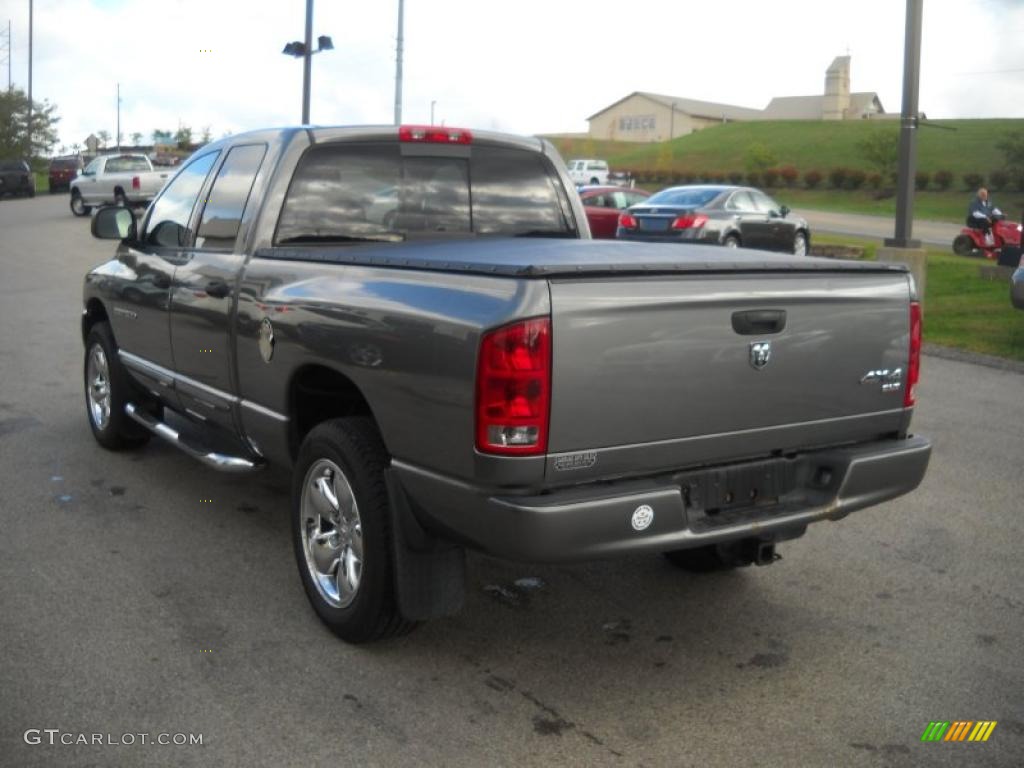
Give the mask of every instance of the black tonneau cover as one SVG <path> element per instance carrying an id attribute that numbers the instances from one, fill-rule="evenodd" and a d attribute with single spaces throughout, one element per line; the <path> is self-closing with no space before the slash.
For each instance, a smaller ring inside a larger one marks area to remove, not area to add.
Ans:
<path id="1" fill-rule="evenodd" d="M 291 246 L 260 249 L 255 254 L 256 258 L 341 264 L 529 278 L 541 278 L 588 275 L 760 272 L 908 272 L 906 265 L 864 261 L 855 261 L 787 255 L 755 250 L 727 249 L 719 246 L 552 238 L 494 238 L 478 237 L 455 240 L 336 246 Z"/>

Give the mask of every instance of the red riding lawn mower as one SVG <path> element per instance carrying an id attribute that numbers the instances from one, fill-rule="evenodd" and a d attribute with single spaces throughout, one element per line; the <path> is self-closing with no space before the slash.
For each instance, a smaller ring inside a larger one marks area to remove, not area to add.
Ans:
<path id="1" fill-rule="evenodd" d="M 965 226 L 954 240 L 952 246 L 954 253 L 961 256 L 979 258 L 983 257 L 992 260 L 997 260 L 1003 248 L 1008 246 L 1019 250 L 1021 243 L 1022 225 L 1006 221 L 1005 217 L 999 209 L 994 209 L 992 216 L 991 237 L 987 242 L 985 231 Z"/>

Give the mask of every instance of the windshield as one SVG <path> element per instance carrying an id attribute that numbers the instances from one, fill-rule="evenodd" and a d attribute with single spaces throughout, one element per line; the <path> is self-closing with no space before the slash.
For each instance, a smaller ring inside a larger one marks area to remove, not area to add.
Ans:
<path id="1" fill-rule="evenodd" d="M 567 197 L 546 158 L 537 152 L 497 147 L 473 146 L 468 157 L 448 154 L 402 154 L 401 145 L 393 143 L 329 144 L 311 147 L 299 163 L 284 203 L 275 242 L 328 242 L 397 241 L 424 237 L 488 235 L 573 237 L 576 233 Z"/>
<path id="2" fill-rule="evenodd" d="M 669 188 L 653 195 L 644 202 L 645 205 L 666 205 L 692 207 L 701 207 L 708 204 L 722 192 L 718 189 L 698 188 Z"/>

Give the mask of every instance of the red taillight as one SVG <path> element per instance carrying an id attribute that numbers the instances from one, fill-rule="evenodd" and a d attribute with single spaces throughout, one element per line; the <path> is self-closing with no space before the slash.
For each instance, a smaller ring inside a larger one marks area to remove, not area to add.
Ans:
<path id="1" fill-rule="evenodd" d="M 131 185 L 133 190 L 138 190 L 141 188 L 140 177 L 136 176 L 133 176 Z"/>
<path id="2" fill-rule="evenodd" d="M 551 331 L 549 318 L 537 318 L 512 324 L 483 334 L 480 348 L 476 387 L 476 447 L 480 452 L 519 455 L 542 454 L 546 452 L 549 415 L 551 359 Z"/>
<path id="3" fill-rule="evenodd" d="M 699 214 L 685 214 L 676 218 L 672 223 L 671 228 L 675 230 L 679 230 L 695 228 L 700 228 L 704 226 L 708 219 L 707 215 Z"/>
<path id="4" fill-rule="evenodd" d="M 618 222 L 618 226 L 624 229 L 638 229 L 638 223 L 635 217 L 628 213 L 621 213 Z"/>
<path id="5" fill-rule="evenodd" d="M 916 401 L 916 386 L 919 380 L 920 372 L 920 361 L 922 342 L 922 316 L 920 302 L 910 302 L 910 331 L 909 354 L 907 377 L 904 398 L 904 407 L 914 406 Z"/>
<path id="6" fill-rule="evenodd" d="M 404 125 L 399 127 L 399 139 L 403 142 L 415 142 L 453 144 L 472 144 L 472 132 L 466 129 L 451 128 L 434 126 Z"/>

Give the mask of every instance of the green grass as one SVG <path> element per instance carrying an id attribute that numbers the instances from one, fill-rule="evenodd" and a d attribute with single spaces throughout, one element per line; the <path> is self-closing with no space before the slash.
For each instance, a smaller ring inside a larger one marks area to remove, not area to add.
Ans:
<path id="1" fill-rule="evenodd" d="M 924 340 L 930 343 L 1017 360 L 1024 361 L 1024 312 L 1013 309 L 1009 297 L 1009 287 L 1006 282 L 985 280 L 979 276 L 979 266 L 991 263 L 984 260 L 963 258 L 935 249 L 927 249 L 927 279 L 924 309 Z M 878 244 L 876 240 L 833 235 L 816 235 L 814 243 L 860 245 L 866 248 L 865 258 L 873 258 Z"/>
<path id="2" fill-rule="evenodd" d="M 795 165 L 801 172 L 813 169 L 825 171 L 840 166 L 869 170 L 868 164 L 862 159 L 858 144 L 871 133 L 881 131 L 898 132 L 899 121 L 860 120 L 837 122 L 811 121 L 777 121 L 730 123 L 707 128 L 669 142 L 647 143 L 596 141 L 585 138 L 551 138 L 565 158 L 580 156 L 605 158 L 614 168 L 631 168 L 649 170 L 728 171 L 745 170 L 746 151 L 753 144 L 763 145 L 776 156 L 778 166 Z M 1017 119 L 931 121 L 934 125 L 953 130 L 923 127 L 918 132 L 918 168 L 930 172 L 946 169 L 959 176 L 968 172 L 977 172 L 987 176 L 993 169 L 1003 168 L 1004 160 L 996 145 L 1007 132 L 1024 130 L 1024 120 Z"/>
<path id="3" fill-rule="evenodd" d="M 875 199 L 875 193 L 863 190 L 845 191 L 822 189 L 811 190 L 795 188 L 768 190 L 774 198 L 794 208 L 804 208 L 835 212 L 874 215 L 891 217 L 895 215 L 896 201 L 895 195 L 882 199 Z M 920 219 L 961 224 L 965 217 L 972 193 L 964 190 L 940 191 L 924 190 L 915 192 L 914 209 L 916 219 Z M 1024 193 L 1020 192 L 993 193 L 993 200 L 1010 218 L 1017 218 L 1024 207 Z"/>
<path id="4" fill-rule="evenodd" d="M 845 167 L 873 172 L 863 157 L 857 145 L 874 131 L 898 132 L 899 122 L 862 120 L 843 122 L 799 121 L 732 123 L 707 128 L 668 142 L 638 143 L 552 137 L 563 157 L 598 157 L 606 159 L 613 169 L 668 178 L 682 173 L 728 173 L 745 171 L 748 148 L 757 143 L 775 156 L 777 166 L 793 165 L 801 174 L 810 170 L 820 170 L 826 178 L 830 168 Z M 945 192 L 928 190 L 917 193 L 915 209 L 918 218 L 958 223 L 963 220 L 972 190 L 967 189 L 962 178 L 965 173 L 978 173 L 987 178 L 993 170 L 1004 168 L 1004 156 L 995 146 L 1010 132 L 1024 130 L 1024 119 L 930 121 L 939 127 L 922 127 L 918 132 L 918 169 L 932 173 L 947 169 L 955 175 L 954 187 Z M 769 190 L 788 205 L 832 211 L 892 216 L 895 210 L 895 197 L 876 200 L 871 190 L 834 190 L 824 187 L 813 190 L 798 188 Z M 995 201 L 1013 218 L 1024 208 L 1024 193 L 994 192 Z M 667 186 L 667 182 L 642 184 L 652 190 Z"/>
<path id="5" fill-rule="evenodd" d="M 44 172 L 37 172 L 34 173 L 36 186 L 36 193 L 39 194 L 48 192 L 49 188 L 48 173 Z"/>

